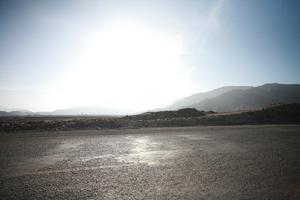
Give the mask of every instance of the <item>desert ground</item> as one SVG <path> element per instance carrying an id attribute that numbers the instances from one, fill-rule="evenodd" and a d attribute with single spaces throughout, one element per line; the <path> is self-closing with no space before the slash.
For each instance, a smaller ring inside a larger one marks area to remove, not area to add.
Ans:
<path id="1" fill-rule="evenodd" d="M 274 199 L 299 199 L 300 185 L 300 125 L 245 125 L 243 126 L 222 126 L 167 128 L 151 128 L 114 130 L 74 131 L 10 133 L 2 133 L 0 137 L 1 179 L 0 195 L 1 199 Z"/>
<path id="2" fill-rule="evenodd" d="M 41 132 L 46 131 L 68 131 L 89 130 L 112 129 L 126 129 L 158 127 L 180 127 L 197 126 L 230 125 L 247 125 L 270 124 L 300 124 L 300 104 L 294 103 L 296 104 L 281 104 L 255 110 L 232 112 L 218 113 L 211 111 L 199 111 L 193 108 L 187 108 L 174 111 L 168 111 L 148 112 L 135 115 L 119 116 L 87 116 L 83 115 L 59 116 L 45 116 L 41 115 L 25 116 L 0 116 L 0 132 L 28 132 L 37 131 Z"/>

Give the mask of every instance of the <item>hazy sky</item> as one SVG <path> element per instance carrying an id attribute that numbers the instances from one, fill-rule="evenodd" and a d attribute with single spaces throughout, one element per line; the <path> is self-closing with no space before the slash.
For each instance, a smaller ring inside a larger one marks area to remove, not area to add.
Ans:
<path id="1" fill-rule="evenodd" d="M 9 0 L 0 2 L 0 105 L 7 108 L 22 108 L 37 111 L 48 111 L 56 109 L 87 105 L 96 105 L 123 110 L 138 111 L 164 106 L 178 98 L 192 93 L 209 90 L 226 85 L 258 85 L 269 82 L 292 83 L 300 83 L 300 1 L 276 0 L 175 0 L 98 1 L 28 0 Z"/>

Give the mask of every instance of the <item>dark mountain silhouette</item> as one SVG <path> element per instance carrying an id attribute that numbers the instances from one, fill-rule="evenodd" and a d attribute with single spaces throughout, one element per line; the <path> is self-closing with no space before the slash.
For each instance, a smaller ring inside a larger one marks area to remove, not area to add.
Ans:
<path id="1" fill-rule="evenodd" d="M 200 111 L 230 112 L 232 111 L 249 110 L 258 109 L 273 104 L 277 104 L 300 103 L 300 84 L 282 84 L 275 83 L 271 84 L 266 84 L 258 87 L 242 86 L 229 86 L 223 87 L 207 92 L 199 93 L 186 97 L 163 109 L 157 109 L 154 111 L 171 110 L 176 110 L 186 108 L 195 108 Z M 66 109 L 56 110 L 52 112 L 32 112 L 25 110 L 20 110 L 8 112 L 6 111 L 0 111 L 0 116 L 16 116 L 39 115 L 106 115 L 122 115 L 135 114 L 125 110 L 122 111 L 117 109 L 93 106 L 81 106 L 83 107 L 78 107 Z"/>
<path id="2" fill-rule="evenodd" d="M 184 108 L 186 109 L 182 109 L 175 111 L 167 111 L 149 112 L 143 113 L 135 115 L 128 116 L 126 117 L 130 119 L 141 120 L 147 120 L 162 119 L 166 119 L 182 117 L 197 117 L 204 116 L 206 113 L 202 111 L 198 111 L 197 109 L 191 108 Z"/>
<path id="3" fill-rule="evenodd" d="M 190 107 L 206 99 L 213 98 L 225 93 L 235 90 L 243 90 L 251 88 L 250 86 L 227 86 L 223 87 L 206 92 L 203 92 L 197 93 L 181 99 L 175 102 L 169 106 L 164 109 L 166 110 L 175 110 L 183 108 Z"/>
<path id="4" fill-rule="evenodd" d="M 198 102 L 194 104 L 186 105 L 186 107 L 190 107 L 195 108 L 199 110 L 209 111 L 210 110 L 218 112 L 224 112 L 244 110 L 249 110 L 258 109 L 266 106 L 272 104 L 300 103 L 300 84 L 279 84 L 275 83 L 273 84 L 266 84 L 261 86 L 255 87 L 251 87 L 247 89 L 234 89 L 227 92 L 221 94 L 212 98 L 207 98 Z"/>

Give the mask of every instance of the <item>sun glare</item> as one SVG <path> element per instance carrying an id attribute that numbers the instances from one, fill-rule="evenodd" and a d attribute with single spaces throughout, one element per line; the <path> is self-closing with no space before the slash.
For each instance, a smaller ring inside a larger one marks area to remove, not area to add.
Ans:
<path id="1" fill-rule="evenodd" d="M 165 105 L 184 94 L 188 81 L 187 74 L 183 64 L 179 58 L 182 53 L 182 42 L 179 35 L 169 35 L 163 32 L 156 31 L 147 29 L 146 27 L 129 24 L 123 24 L 109 27 L 89 33 L 85 40 L 84 44 L 59 81 L 62 99 L 58 100 L 62 107 L 80 105 L 102 105 L 120 107 L 126 107 L 130 110 L 135 111 L 139 111 Z"/>

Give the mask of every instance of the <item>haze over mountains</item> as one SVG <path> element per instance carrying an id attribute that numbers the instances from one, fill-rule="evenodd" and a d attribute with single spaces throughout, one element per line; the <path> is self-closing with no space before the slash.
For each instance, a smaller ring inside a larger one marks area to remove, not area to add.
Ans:
<path id="1" fill-rule="evenodd" d="M 206 92 L 202 92 L 191 95 L 187 97 L 185 97 L 177 101 L 166 108 L 166 109 L 175 110 L 191 106 L 195 106 L 194 105 L 199 103 L 204 100 L 207 99 L 213 98 L 223 94 L 229 92 L 233 90 L 243 90 L 251 88 L 251 86 L 226 86 L 219 88 Z"/>
<path id="2" fill-rule="evenodd" d="M 282 84 L 275 83 L 271 84 L 266 84 L 258 87 L 246 86 L 226 86 L 210 91 L 197 93 L 179 100 L 169 106 L 160 109 L 156 109 L 156 111 L 165 110 L 176 110 L 184 108 L 196 108 L 197 110 L 221 112 L 226 112 L 258 109 L 273 104 L 300 103 L 300 84 Z M 19 110 L 7 112 L 5 111 L 0 111 L 0 116 L 15 116 L 38 115 L 119 115 L 134 114 L 127 111 L 121 111 L 116 109 L 112 109 L 104 107 L 90 106 L 82 106 L 73 108 L 56 110 L 52 112 L 31 112 L 27 110 Z"/>
<path id="3" fill-rule="evenodd" d="M 79 106 L 81 107 L 77 107 L 65 109 L 58 109 L 51 112 L 33 112 L 26 110 L 3 111 L 0 111 L 0 116 L 35 116 L 33 115 L 40 116 L 58 116 L 79 115 L 95 115 L 108 116 L 121 115 L 134 114 L 131 112 L 123 110 L 113 109 L 97 106 Z"/>
<path id="4" fill-rule="evenodd" d="M 200 93 L 195 94 L 184 98 L 165 108 L 167 110 L 175 110 L 188 107 L 206 111 L 227 112 L 234 111 L 247 110 L 258 109 L 267 106 L 271 104 L 277 104 L 296 103 L 300 102 L 300 84 L 282 84 L 274 83 L 272 84 L 267 84 L 260 86 L 256 87 L 244 86 L 232 86 L 219 88 L 208 92 Z"/>

